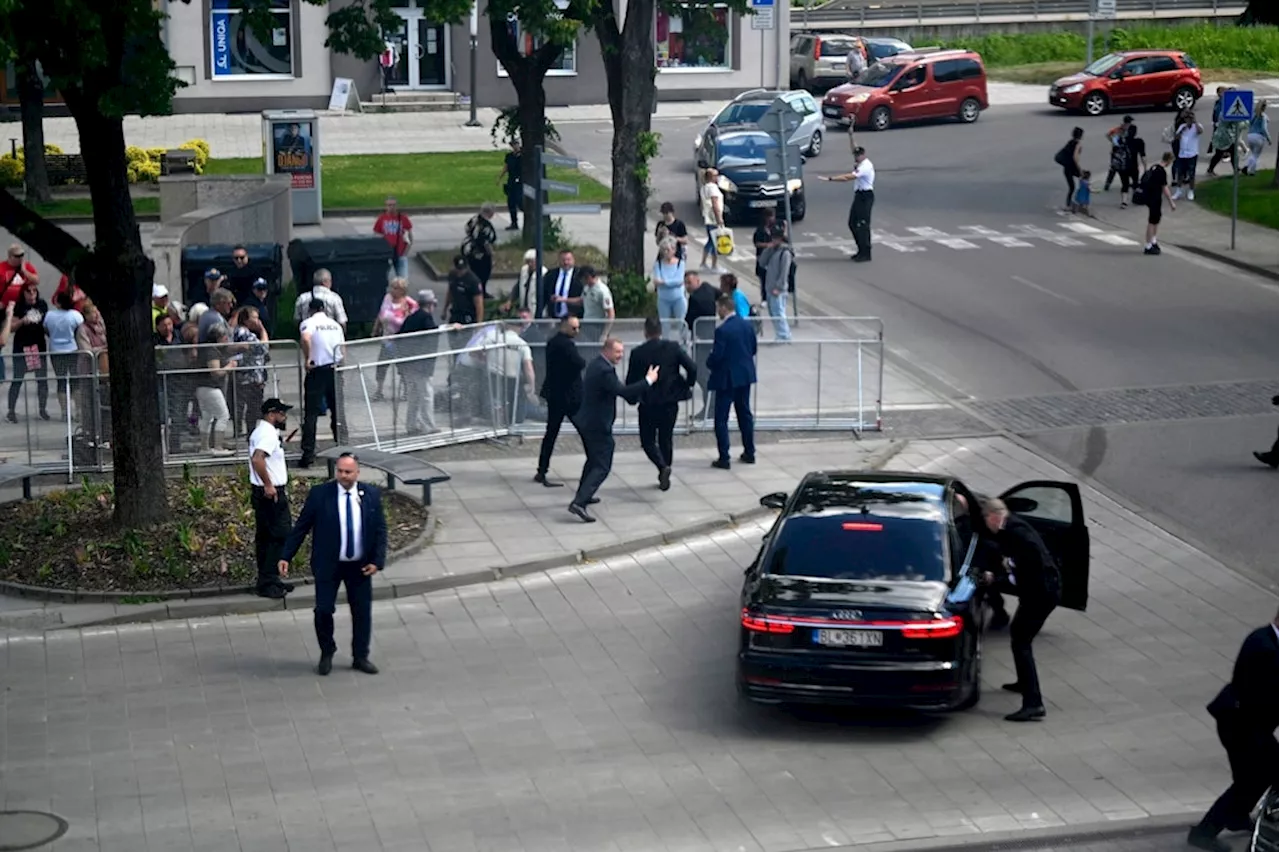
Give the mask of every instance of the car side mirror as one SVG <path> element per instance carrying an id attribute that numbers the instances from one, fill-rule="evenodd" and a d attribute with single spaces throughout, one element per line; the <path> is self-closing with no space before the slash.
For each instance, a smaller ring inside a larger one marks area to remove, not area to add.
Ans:
<path id="1" fill-rule="evenodd" d="M 785 506 L 788 495 L 784 492 L 774 492 L 761 497 L 759 502 L 762 507 L 773 509 L 781 509 Z"/>

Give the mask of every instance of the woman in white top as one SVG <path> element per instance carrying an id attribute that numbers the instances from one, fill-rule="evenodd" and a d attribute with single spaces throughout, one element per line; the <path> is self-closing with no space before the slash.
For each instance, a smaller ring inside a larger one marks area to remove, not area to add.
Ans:
<path id="1" fill-rule="evenodd" d="M 1249 152 L 1243 168 L 1244 173 L 1256 175 L 1258 163 L 1265 146 L 1271 142 L 1269 127 L 1269 121 L 1266 111 L 1269 105 L 1267 100 L 1263 99 L 1256 104 L 1254 116 L 1250 123 L 1246 139 Z"/>
<path id="2" fill-rule="evenodd" d="M 548 273 L 545 266 L 535 274 L 537 266 L 537 251 L 529 248 L 523 256 L 524 262 L 519 271 L 517 281 L 501 308 L 504 313 L 526 310 L 532 315 L 536 315 L 539 281 Z"/>
<path id="3" fill-rule="evenodd" d="M 1178 146 L 1177 156 L 1174 166 L 1172 199 L 1176 201 L 1182 197 L 1184 184 L 1186 187 L 1186 195 L 1189 200 L 1194 200 L 1195 196 L 1194 192 L 1198 155 L 1204 130 L 1203 126 L 1197 122 L 1193 111 L 1187 110 L 1183 115 L 1175 132 L 1175 139 Z"/>
<path id="4" fill-rule="evenodd" d="M 673 237 L 665 237 L 659 244 L 659 255 L 653 266 L 652 275 L 652 287 L 657 296 L 658 315 L 669 335 L 676 333 L 683 326 L 688 306 L 684 284 L 685 262 L 678 258 L 678 243 Z"/>
<path id="5" fill-rule="evenodd" d="M 700 192 L 702 213 L 708 236 L 701 263 L 703 268 L 709 268 L 708 258 L 715 258 L 715 264 L 709 267 L 714 272 L 720 272 L 718 256 L 715 250 L 715 243 L 712 233 L 715 229 L 724 227 L 724 196 L 718 184 L 719 175 L 715 168 L 707 168 L 704 174 L 704 182 Z"/>
<path id="6" fill-rule="evenodd" d="M 56 376 L 55 388 L 64 419 L 68 412 L 68 387 L 77 358 L 77 331 L 84 323 L 84 318 L 79 311 L 74 310 L 72 294 L 68 288 L 55 294 L 54 307 L 46 313 L 43 322 L 49 338 L 50 359 Z"/>

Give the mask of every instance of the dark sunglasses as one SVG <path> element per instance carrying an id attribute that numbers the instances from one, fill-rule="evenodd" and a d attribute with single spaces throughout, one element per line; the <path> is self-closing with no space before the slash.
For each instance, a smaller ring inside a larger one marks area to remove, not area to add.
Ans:
<path id="1" fill-rule="evenodd" d="M 20 259 L 25 257 L 25 252 L 17 252 L 15 253 L 10 253 L 10 257 L 14 259 Z"/>

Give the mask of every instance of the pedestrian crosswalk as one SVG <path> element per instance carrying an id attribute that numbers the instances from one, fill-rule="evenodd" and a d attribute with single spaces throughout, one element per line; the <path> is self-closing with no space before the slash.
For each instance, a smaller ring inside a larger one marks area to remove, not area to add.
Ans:
<path id="1" fill-rule="evenodd" d="M 1082 249 L 1099 244 L 1136 249 L 1140 244 L 1134 236 L 1085 222 L 1059 222 L 1054 228 L 1031 224 L 1013 224 L 1000 229 L 979 225 L 958 226 L 946 231 L 932 227 L 909 227 L 898 233 L 873 229 L 873 244 L 877 250 L 904 253 L 919 253 L 931 250 L 968 251 L 995 248 L 1018 250 L 1032 249 L 1046 245 Z M 797 259 L 827 259 L 851 256 L 856 252 L 855 244 L 848 234 L 801 231 L 794 243 Z M 747 245 L 741 245 L 735 251 L 732 260 L 742 262 L 754 262 L 754 254 Z"/>

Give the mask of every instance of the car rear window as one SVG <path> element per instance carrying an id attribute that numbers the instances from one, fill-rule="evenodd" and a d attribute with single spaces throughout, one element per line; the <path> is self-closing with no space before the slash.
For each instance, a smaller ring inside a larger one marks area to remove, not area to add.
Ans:
<path id="1" fill-rule="evenodd" d="M 945 525 L 935 516 L 917 518 L 858 513 L 790 516 L 784 523 L 772 545 L 765 569 L 770 574 L 829 578 L 842 580 L 944 582 L 949 580 L 943 545 Z"/>
<path id="2" fill-rule="evenodd" d="M 820 55 L 823 57 L 845 57 L 853 48 L 853 41 L 849 39 L 830 39 L 824 38 L 820 40 Z"/>
<path id="3" fill-rule="evenodd" d="M 1183 64 L 1189 69 L 1194 69 L 1198 67 L 1196 63 L 1192 59 L 1189 55 L 1185 54 L 1181 54 L 1180 57 Z"/>

